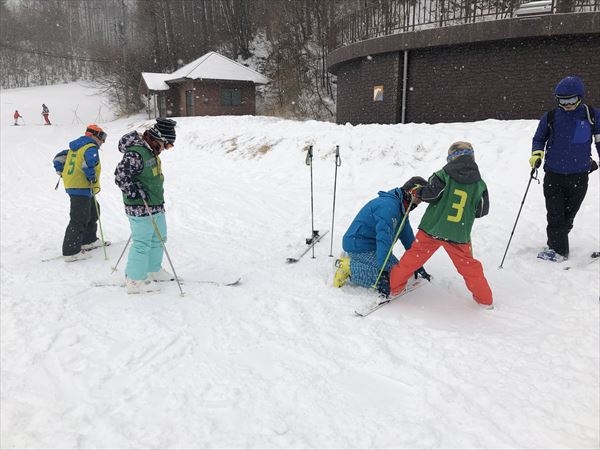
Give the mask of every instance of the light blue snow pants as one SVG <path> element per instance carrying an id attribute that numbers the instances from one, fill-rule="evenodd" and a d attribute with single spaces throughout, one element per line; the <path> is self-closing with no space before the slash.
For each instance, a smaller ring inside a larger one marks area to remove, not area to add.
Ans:
<path id="1" fill-rule="evenodd" d="M 376 252 L 372 251 L 373 252 L 359 252 L 361 253 L 348 252 L 350 259 L 350 267 L 351 273 L 350 280 L 352 284 L 364 287 L 371 287 L 375 282 L 381 268 L 377 263 Z M 398 263 L 398 259 L 392 254 L 388 261 L 390 267 Z"/>
<path id="2" fill-rule="evenodd" d="M 146 279 L 149 272 L 155 272 L 160 270 L 163 257 L 163 247 L 155 231 L 151 218 L 153 218 L 162 237 L 166 243 L 167 233 L 165 213 L 161 212 L 148 216 L 139 217 L 127 215 L 130 225 L 132 242 L 125 271 L 126 277 L 133 280 L 142 280 Z"/>

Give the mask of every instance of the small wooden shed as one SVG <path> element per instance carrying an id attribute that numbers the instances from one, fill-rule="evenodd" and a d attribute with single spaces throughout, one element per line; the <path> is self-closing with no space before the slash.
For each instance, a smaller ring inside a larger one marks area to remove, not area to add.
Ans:
<path id="1" fill-rule="evenodd" d="M 149 118 L 162 117 L 178 117 L 212 115 L 254 115 L 256 111 L 256 85 L 267 84 L 270 80 L 259 73 L 216 52 L 209 52 L 198 59 L 182 67 L 170 74 L 143 72 L 140 84 L 140 93 L 146 97 Z"/>

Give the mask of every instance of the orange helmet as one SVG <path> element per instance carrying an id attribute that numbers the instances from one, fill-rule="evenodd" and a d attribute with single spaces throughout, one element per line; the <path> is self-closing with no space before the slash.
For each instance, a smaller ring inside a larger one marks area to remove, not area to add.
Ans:
<path id="1" fill-rule="evenodd" d="M 107 135 L 102 128 L 95 124 L 91 124 L 87 126 L 85 134 L 87 136 L 94 136 L 101 140 L 104 143 L 106 139 Z"/>

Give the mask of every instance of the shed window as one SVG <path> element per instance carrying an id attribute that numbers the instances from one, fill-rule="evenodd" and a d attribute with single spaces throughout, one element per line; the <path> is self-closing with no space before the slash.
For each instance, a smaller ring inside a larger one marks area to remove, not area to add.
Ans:
<path id="1" fill-rule="evenodd" d="M 241 91 L 238 89 L 221 89 L 221 105 L 226 106 L 239 106 L 241 103 Z"/>

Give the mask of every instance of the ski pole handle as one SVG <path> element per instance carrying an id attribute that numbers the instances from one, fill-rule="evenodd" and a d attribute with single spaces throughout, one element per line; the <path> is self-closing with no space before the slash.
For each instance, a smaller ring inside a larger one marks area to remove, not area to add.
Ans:
<path id="1" fill-rule="evenodd" d="M 336 167 L 340 167 L 341 165 L 341 159 L 339 149 L 339 145 L 336 145 L 336 149 L 335 160 Z"/>
<path id="2" fill-rule="evenodd" d="M 311 144 L 308 148 L 305 163 L 306 165 L 310 166 L 312 165 L 313 153 L 313 147 Z"/>

